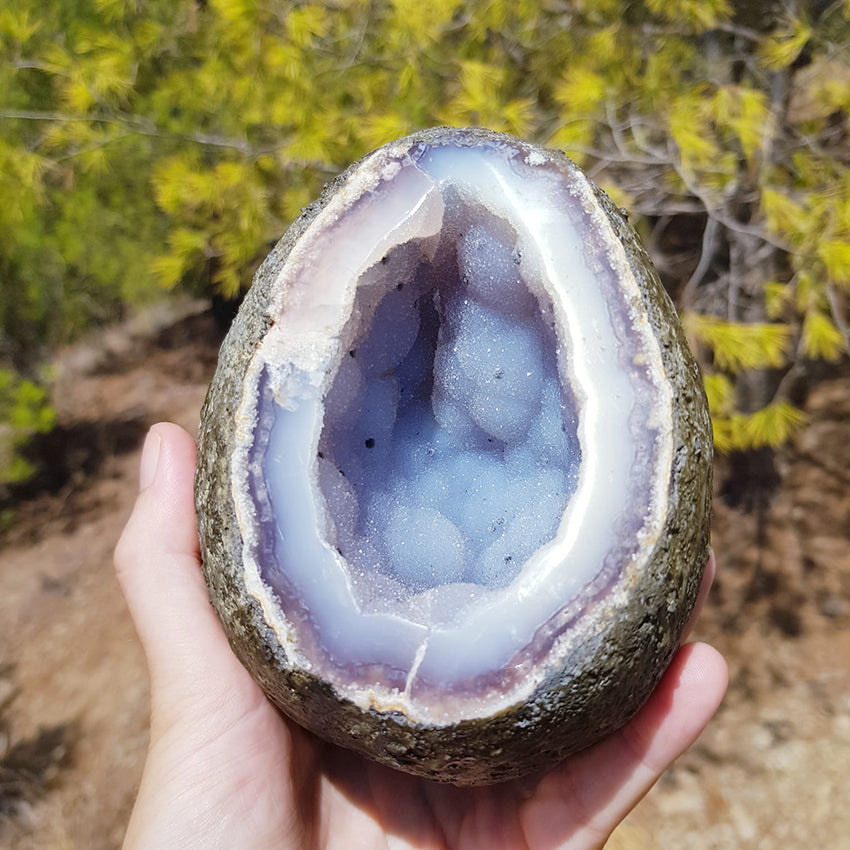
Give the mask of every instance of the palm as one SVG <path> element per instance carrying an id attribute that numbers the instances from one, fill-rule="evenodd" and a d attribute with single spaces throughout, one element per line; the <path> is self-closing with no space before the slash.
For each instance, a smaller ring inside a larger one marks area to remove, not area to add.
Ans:
<path id="1" fill-rule="evenodd" d="M 365 761 L 351 753 L 321 742 L 281 717 L 233 654 L 208 600 L 200 569 L 191 484 L 194 465 L 194 444 L 177 426 L 158 425 L 152 433 L 157 449 L 155 465 L 143 458 L 143 489 L 116 551 L 116 568 L 149 663 L 152 686 L 151 746 L 124 847 L 189 848 L 343 848 L 353 850 L 382 847 L 549 850 L 598 847 L 673 759 L 689 746 L 716 709 L 726 687 L 726 665 L 712 648 L 697 643 L 682 648 L 650 701 L 622 731 L 539 778 L 481 789 L 460 789 L 420 780 Z"/>
<path id="2" fill-rule="evenodd" d="M 580 846 L 601 845 L 610 830 L 593 825 L 593 815 L 583 810 L 581 798 L 572 793 L 573 773 L 568 767 L 541 780 L 535 789 L 515 782 L 489 788 L 466 789 L 441 786 L 368 763 L 351 753 L 321 742 L 284 720 L 268 703 L 237 718 L 230 730 L 216 737 L 207 750 L 189 755 L 198 765 L 214 762 L 229 766 L 229 786 L 220 786 L 222 797 L 212 808 L 221 811 L 223 807 L 240 812 L 241 833 L 233 846 L 352 848 L 385 847 L 392 843 L 419 848 L 456 848 L 460 850 L 563 847 L 572 836 L 581 839 Z"/>
<path id="3" fill-rule="evenodd" d="M 169 753 L 185 760 L 179 772 L 199 775 L 193 787 L 204 798 L 195 804 L 211 813 L 234 812 L 229 841 L 232 847 L 327 848 L 363 848 L 399 846 L 461 850 L 524 848 L 600 847 L 621 818 L 654 780 L 665 763 L 653 764 L 653 748 L 664 730 L 672 739 L 666 746 L 692 731 L 660 715 L 652 702 L 625 731 L 541 778 L 480 789 L 453 788 L 414 778 L 362 760 L 357 755 L 322 742 L 285 720 L 266 699 L 229 652 L 218 675 L 230 679 L 230 692 L 221 690 L 224 680 L 219 677 L 218 706 L 204 706 L 218 721 L 213 725 L 185 715 L 185 729 L 177 735 L 186 745 L 177 754 L 169 743 Z M 665 688 L 673 692 L 686 660 L 679 658 Z M 199 780 L 209 765 L 218 765 L 214 788 Z M 219 702 L 225 693 L 225 709 Z"/>

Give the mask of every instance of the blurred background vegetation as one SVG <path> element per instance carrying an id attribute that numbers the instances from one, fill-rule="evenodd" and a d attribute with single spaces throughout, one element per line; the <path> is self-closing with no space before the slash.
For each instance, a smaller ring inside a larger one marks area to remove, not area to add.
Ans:
<path id="1" fill-rule="evenodd" d="M 850 2 L 787 0 L 346 0 L 0 0 L 0 484 L 24 480 L 35 471 L 19 452 L 33 434 L 51 430 L 50 355 L 93 325 L 108 323 L 173 291 L 235 298 L 276 239 L 329 178 L 374 147 L 413 130 L 438 124 L 482 125 L 567 151 L 631 214 L 680 310 L 704 371 L 719 449 L 729 451 L 778 446 L 805 423 L 805 390 L 850 352 Z"/>

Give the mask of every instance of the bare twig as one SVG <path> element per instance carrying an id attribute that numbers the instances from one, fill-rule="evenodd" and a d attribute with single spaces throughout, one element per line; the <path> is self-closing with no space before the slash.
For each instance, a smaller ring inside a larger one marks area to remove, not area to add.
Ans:
<path id="1" fill-rule="evenodd" d="M 718 232 L 721 225 L 716 218 L 708 216 L 703 234 L 701 252 L 699 261 L 694 271 L 682 289 L 681 299 L 683 306 L 687 307 L 691 304 L 694 292 L 704 278 L 710 267 L 718 246 Z"/>
<path id="2" fill-rule="evenodd" d="M 53 111 L 29 110 L 0 110 L 0 118 L 37 121 L 98 123 L 116 125 L 131 133 L 152 137 L 183 140 L 202 145 L 235 150 L 247 158 L 255 158 L 276 153 L 280 148 L 280 144 L 260 147 L 252 146 L 246 139 L 234 139 L 219 135 L 198 132 L 184 133 L 164 130 L 147 120 L 123 114 L 113 115 L 76 115 Z M 333 164 L 317 160 L 288 160 L 285 166 L 301 168 L 312 168 L 327 174 L 336 174 L 340 169 Z"/>
<path id="3" fill-rule="evenodd" d="M 732 23 L 716 22 L 713 26 L 714 29 L 743 38 L 758 44 L 763 41 L 764 35 L 750 28 Z"/>
<path id="4" fill-rule="evenodd" d="M 273 152 L 276 148 L 254 148 L 245 140 L 233 139 L 218 135 L 203 133 L 177 133 L 163 130 L 151 122 L 128 115 L 75 115 L 61 112 L 38 110 L 0 110 L 0 118 L 36 121 L 48 121 L 60 123 L 102 123 L 119 125 L 134 133 L 142 135 L 165 138 L 177 138 L 205 145 L 234 149 L 247 156 L 257 156 Z"/>
<path id="5" fill-rule="evenodd" d="M 133 134 L 129 132 L 123 132 L 100 141 L 71 151 L 52 160 L 57 164 L 94 151 L 126 138 Z"/>
<path id="6" fill-rule="evenodd" d="M 835 289 L 832 285 L 827 284 L 825 288 L 826 296 L 830 309 L 832 319 L 836 327 L 843 337 L 843 346 L 847 354 L 850 355 L 850 327 L 843 317 L 841 309 Z"/>

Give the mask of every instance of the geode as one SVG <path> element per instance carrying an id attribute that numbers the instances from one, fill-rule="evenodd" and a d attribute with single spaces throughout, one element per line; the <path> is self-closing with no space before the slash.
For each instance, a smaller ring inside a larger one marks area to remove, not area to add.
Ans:
<path id="1" fill-rule="evenodd" d="M 396 768 L 452 784 L 490 784 L 541 769 L 619 729 L 643 704 L 669 664 L 694 604 L 708 552 L 712 435 L 702 383 L 670 300 L 626 219 L 567 157 L 494 132 L 444 128 L 423 132 L 384 146 L 341 175 L 307 208 L 264 262 L 226 340 L 202 415 L 196 493 L 204 570 L 216 610 L 237 655 L 274 702 L 290 717 L 320 736 Z"/>

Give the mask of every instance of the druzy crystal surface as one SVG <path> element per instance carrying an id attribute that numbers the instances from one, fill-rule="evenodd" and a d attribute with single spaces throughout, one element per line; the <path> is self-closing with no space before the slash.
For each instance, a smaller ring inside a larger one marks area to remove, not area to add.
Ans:
<path id="1" fill-rule="evenodd" d="M 670 391 L 661 378 L 659 347 L 640 308 L 640 293 L 620 247 L 583 177 L 572 180 L 521 145 L 496 140 L 486 145 L 422 144 L 394 155 L 391 145 L 318 215 L 289 256 L 272 309 L 274 324 L 252 361 L 240 420 L 247 436 L 234 458 L 234 479 L 245 479 L 236 507 L 246 538 L 246 584 L 255 588 L 267 617 L 303 665 L 360 704 L 398 705 L 433 720 L 490 712 L 536 686 L 546 671 L 539 665 L 581 613 L 635 564 L 659 534 L 672 456 L 664 425 L 669 417 Z"/>

